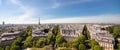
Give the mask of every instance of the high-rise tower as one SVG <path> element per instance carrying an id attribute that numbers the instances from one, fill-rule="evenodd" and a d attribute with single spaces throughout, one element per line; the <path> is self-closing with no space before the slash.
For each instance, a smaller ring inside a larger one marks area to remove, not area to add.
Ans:
<path id="1" fill-rule="evenodd" d="M 38 24 L 40 25 L 40 17 L 39 20 Z"/>
<path id="2" fill-rule="evenodd" d="M 3 21 L 2 25 L 5 25 L 5 22 Z"/>

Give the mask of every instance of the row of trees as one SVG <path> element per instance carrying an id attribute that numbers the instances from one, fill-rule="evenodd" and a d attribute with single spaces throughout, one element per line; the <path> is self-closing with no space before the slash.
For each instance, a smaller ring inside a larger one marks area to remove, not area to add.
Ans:
<path id="1" fill-rule="evenodd" d="M 11 46 L 10 49 L 11 50 L 20 50 L 21 49 L 20 45 L 21 46 L 22 39 L 23 38 L 19 37 L 15 40 L 14 41 Z M 5 47 L 8 48 L 10 47 Z"/>
<path id="2" fill-rule="evenodd" d="M 32 44 L 33 40 L 32 35 L 32 26 L 28 26 L 26 30 L 22 36 L 21 35 L 22 39 L 22 42 L 24 42 L 22 46 L 25 48 L 30 47 L 32 47 L 33 42 Z"/>
<path id="3" fill-rule="evenodd" d="M 14 41 L 11 46 L 10 49 L 11 50 L 21 50 L 24 46 L 26 48 L 27 47 L 31 47 L 32 45 L 32 35 L 31 37 L 32 31 L 32 27 L 30 26 L 28 26 L 26 30 L 21 34 L 23 35 L 21 35 L 15 40 Z M 23 42 L 24 42 L 24 43 L 23 44 Z"/>
<path id="4" fill-rule="evenodd" d="M 32 26 L 28 26 L 26 30 L 22 36 L 24 39 L 23 39 L 24 41 L 27 37 L 32 35 Z"/>
<path id="5" fill-rule="evenodd" d="M 25 41 L 24 46 L 25 48 L 30 47 L 34 46 L 33 45 L 33 40 L 32 36 L 28 36 Z"/>

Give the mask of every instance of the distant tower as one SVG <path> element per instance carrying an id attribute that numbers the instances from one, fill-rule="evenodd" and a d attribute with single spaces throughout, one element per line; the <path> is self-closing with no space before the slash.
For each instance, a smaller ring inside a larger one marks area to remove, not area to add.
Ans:
<path id="1" fill-rule="evenodd" d="M 5 25 L 5 22 L 3 21 L 2 25 Z"/>
<path id="2" fill-rule="evenodd" d="M 40 17 L 39 20 L 38 24 L 40 25 Z"/>

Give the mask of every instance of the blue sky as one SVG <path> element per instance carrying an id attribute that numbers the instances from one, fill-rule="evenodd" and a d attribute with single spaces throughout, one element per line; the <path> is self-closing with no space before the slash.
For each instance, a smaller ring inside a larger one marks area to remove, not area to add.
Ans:
<path id="1" fill-rule="evenodd" d="M 120 0 L 0 0 L 0 22 L 1 24 L 4 20 L 6 22 L 4 23 L 13 24 L 27 24 L 38 23 L 38 19 L 40 16 L 41 22 L 42 23 L 118 23 L 120 22 L 119 18 L 120 20 Z"/>

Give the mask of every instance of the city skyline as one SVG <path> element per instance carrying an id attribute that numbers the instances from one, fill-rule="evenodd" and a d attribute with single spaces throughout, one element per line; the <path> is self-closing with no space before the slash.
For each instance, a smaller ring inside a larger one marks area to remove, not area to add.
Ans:
<path id="1" fill-rule="evenodd" d="M 40 17 L 40 23 L 119 23 L 120 22 L 119 18 L 120 20 L 120 8 L 119 3 L 120 5 L 120 0 L 0 0 L 0 23 L 1 25 L 3 21 L 8 24 L 37 24 Z"/>

